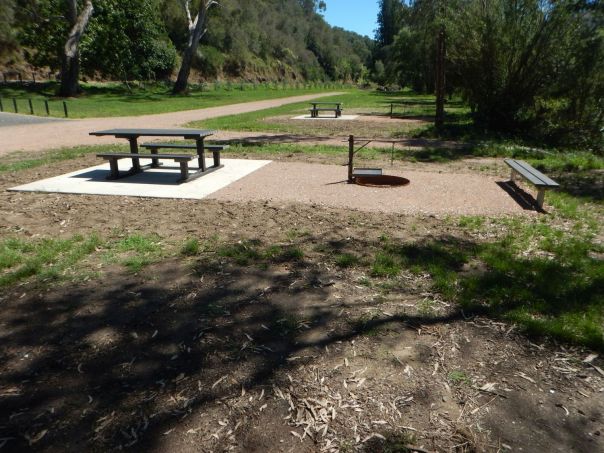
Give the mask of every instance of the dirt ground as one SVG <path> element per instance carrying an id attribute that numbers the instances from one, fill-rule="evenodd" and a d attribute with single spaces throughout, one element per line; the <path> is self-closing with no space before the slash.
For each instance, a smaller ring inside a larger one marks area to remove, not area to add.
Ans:
<path id="1" fill-rule="evenodd" d="M 4 237 L 69 237 L 75 234 L 155 233 L 174 242 L 192 237 L 211 242 L 216 235 L 225 243 L 255 241 L 262 245 L 294 246 L 305 250 L 302 260 L 281 259 L 263 265 L 238 262 L 204 251 L 190 258 L 169 257 L 133 275 L 117 265 L 102 267 L 100 276 L 76 282 L 52 284 L 23 283 L 0 294 L 0 449 L 7 451 L 192 451 L 291 452 L 348 451 L 453 451 L 604 452 L 604 376 L 600 359 L 584 364 L 589 351 L 530 341 L 509 325 L 479 316 L 468 316 L 431 292 L 424 277 L 408 274 L 406 287 L 383 291 L 379 285 L 365 286 L 363 270 L 334 267 L 330 254 L 348 251 L 362 253 L 378 244 L 383 234 L 407 243 L 435 240 L 469 242 L 482 240 L 443 216 L 391 214 L 279 201 L 173 200 L 3 192 L 0 198 L 0 234 Z M 97 162 L 93 156 L 0 176 L 0 189 L 79 168 Z M 501 175 L 505 170 L 498 163 L 483 159 L 442 166 L 429 164 L 430 170 Z M 282 156 L 283 161 L 338 163 L 334 157 Z M 407 164 L 417 172 L 428 164 Z M 100 266 L 92 256 L 85 266 Z"/>

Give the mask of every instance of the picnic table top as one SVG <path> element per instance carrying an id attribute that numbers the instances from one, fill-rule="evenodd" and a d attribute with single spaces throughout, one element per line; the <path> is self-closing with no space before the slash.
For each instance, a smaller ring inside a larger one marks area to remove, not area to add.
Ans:
<path id="1" fill-rule="evenodd" d="M 127 138 L 131 137 L 148 136 L 171 137 L 180 137 L 193 139 L 206 137 L 211 135 L 216 131 L 210 130 L 193 129 L 183 128 L 163 129 L 141 128 L 135 128 L 121 129 L 113 129 L 90 132 L 90 135 L 99 136 L 104 136 L 111 135 L 117 137 L 122 137 Z"/>
<path id="2" fill-rule="evenodd" d="M 310 104 L 315 105 L 340 105 L 344 103 L 340 102 L 310 102 Z"/>

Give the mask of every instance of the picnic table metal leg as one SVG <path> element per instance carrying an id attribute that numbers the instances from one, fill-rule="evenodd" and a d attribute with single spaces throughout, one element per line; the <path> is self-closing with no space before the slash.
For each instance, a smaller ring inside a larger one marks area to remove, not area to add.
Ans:
<path id="1" fill-rule="evenodd" d="M 138 148 L 137 137 L 131 137 L 129 138 L 128 138 L 130 145 L 130 152 L 134 154 L 138 154 L 139 152 Z M 132 162 L 132 170 L 136 172 L 140 172 L 141 171 L 139 159 L 133 157 Z"/>
<path id="2" fill-rule="evenodd" d="M 537 207 L 540 209 L 542 209 L 544 201 L 545 190 L 544 188 L 540 188 L 538 191 L 538 193 L 536 201 Z"/>
<path id="3" fill-rule="evenodd" d="M 200 138 L 196 140 L 197 152 L 198 156 L 199 170 L 203 172 L 207 171 L 206 170 L 205 158 L 204 139 Z"/>
<path id="4" fill-rule="evenodd" d="M 156 168 L 160 166 L 159 161 L 157 158 L 152 158 L 152 162 L 151 166 L 152 168 Z M 158 150 L 155 148 L 154 148 L 150 150 L 151 154 L 154 155 L 158 154 Z"/>
<path id="5" fill-rule="evenodd" d="M 220 166 L 220 151 L 213 151 L 213 160 L 215 168 Z"/>
<path id="6" fill-rule="evenodd" d="M 119 177 L 118 159 L 114 158 L 110 158 L 112 159 L 109 159 L 110 168 L 110 172 L 109 179 L 118 179 Z"/>
<path id="7" fill-rule="evenodd" d="M 510 177 L 510 181 L 513 183 L 515 183 L 516 176 L 516 172 L 513 168 L 511 171 Z"/>
<path id="8" fill-rule="evenodd" d="M 188 178 L 188 162 L 186 161 L 180 161 L 180 168 L 181 176 L 180 180 L 182 181 L 186 181 Z"/>

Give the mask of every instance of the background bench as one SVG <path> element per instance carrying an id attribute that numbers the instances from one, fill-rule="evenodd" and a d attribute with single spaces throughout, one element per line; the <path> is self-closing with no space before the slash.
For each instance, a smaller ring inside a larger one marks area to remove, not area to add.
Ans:
<path id="1" fill-rule="evenodd" d="M 310 110 L 311 118 L 319 118 L 319 111 L 333 111 L 335 114 L 335 118 L 341 117 L 342 109 L 341 107 L 342 103 L 340 102 L 311 102 L 312 107 Z M 324 106 L 322 107 L 318 107 L 319 105 Z M 330 107 L 325 107 L 326 105 Z"/>
<path id="2" fill-rule="evenodd" d="M 163 154 L 147 154 L 125 153 L 101 153 L 96 156 L 109 161 L 110 165 L 110 174 L 108 179 L 118 179 L 120 176 L 118 165 L 118 160 L 125 158 L 136 159 L 134 160 L 147 159 L 151 159 L 152 161 L 151 167 L 156 167 L 160 165 L 158 161 L 163 159 L 172 160 L 180 164 L 181 177 L 178 181 L 185 181 L 189 179 L 188 162 L 196 158 L 196 155 Z M 123 174 L 123 176 L 127 176 L 133 174 L 137 169 L 131 170 Z"/>
<path id="3" fill-rule="evenodd" d="M 510 179 L 512 183 L 515 183 L 516 176 L 519 175 L 538 188 L 538 193 L 536 203 L 538 208 L 542 209 L 545 194 L 545 190 L 559 187 L 559 184 L 554 181 L 524 161 L 512 159 L 505 159 L 504 161 L 511 169 L 511 174 Z"/>

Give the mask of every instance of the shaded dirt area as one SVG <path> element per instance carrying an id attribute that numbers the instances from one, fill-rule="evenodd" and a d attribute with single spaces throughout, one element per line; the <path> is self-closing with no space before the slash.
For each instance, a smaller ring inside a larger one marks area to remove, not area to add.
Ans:
<path id="1" fill-rule="evenodd" d="M 604 378 L 594 366 L 581 362 L 590 352 L 529 340 L 507 324 L 458 310 L 433 292 L 427 275 L 404 273 L 396 288 L 387 279 L 373 278 L 361 267 L 340 268 L 335 257 L 349 252 L 364 256 L 378 250 L 385 236 L 399 243 L 425 244 L 432 241 L 467 248 L 481 239 L 444 217 L 374 213 L 296 203 L 200 201 L 19 193 L 3 193 L 0 199 L 0 233 L 3 237 L 50 238 L 84 235 L 158 234 L 173 243 L 196 237 L 204 246 L 193 257 L 170 255 L 134 274 L 117 264 L 104 265 L 98 249 L 81 266 L 97 270 L 101 275 L 80 281 L 52 282 L 26 281 L 0 292 L 0 445 L 3 451 L 106 451 L 120 448 L 135 451 L 369 451 L 542 451 L 579 452 L 604 450 Z M 0 188 L 89 165 L 93 156 L 0 176 Z M 266 258 L 253 250 L 278 250 Z M 222 245 L 238 253 L 217 253 Z M 319 162 L 334 158 L 314 156 Z M 600 357 L 591 363 L 602 367 Z M 282 157 L 305 160 L 307 156 Z"/>

